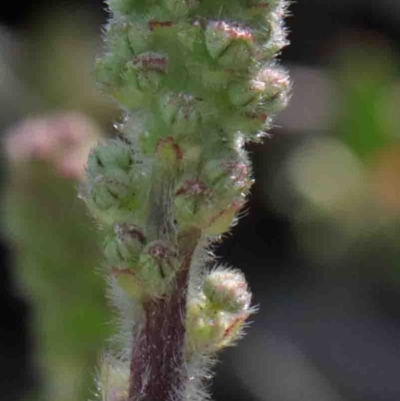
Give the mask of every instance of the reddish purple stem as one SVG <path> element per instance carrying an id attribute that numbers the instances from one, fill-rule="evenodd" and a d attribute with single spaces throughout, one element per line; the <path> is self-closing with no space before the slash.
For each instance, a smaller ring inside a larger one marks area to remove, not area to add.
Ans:
<path id="1" fill-rule="evenodd" d="M 188 275 L 192 253 L 184 258 L 184 260 L 174 282 L 174 289 L 167 295 L 157 299 L 151 299 L 145 302 L 144 309 L 146 319 L 143 327 L 137 336 L 132 353 L 128 401 L 179 401 L 178 395 L 182 393 L 185 378 L 184 361 L 184 351 L 186 302 Z"/>

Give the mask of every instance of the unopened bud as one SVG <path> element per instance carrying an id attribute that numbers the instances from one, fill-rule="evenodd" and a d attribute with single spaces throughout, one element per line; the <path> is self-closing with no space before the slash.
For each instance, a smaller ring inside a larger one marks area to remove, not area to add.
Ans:
<path id="1" fill-rule="evenodd" d="M 100 175 L 95 178 L 91 188 L 90 195 L 93 202 L 100 210 L 106 210 L 112 207 L 120 205 L 121 200 L 127 196 L 129 192 L 129 177 L 122 170 L 114 169 L 106 175 Z"/>
<path id="2" fill-rule="evenodd" d="M 177 191 L 176 195 L 182 195 L 188 197 L 197 197 L 202 195 L 205 193 L 206 189 L 205 184 L 200 181 L 196 179 L 186 179 L 182 184 Z"/>
<path id="3" fill-rule="evenodd" d="M 112 276 L 115 278 L 116 282 L 121 289 L 130 297 L 137 299 L 143 296 L 144 289 L 142 284 L 137 275 L 136 271 L 131 268 L 124 268 L 114 267 L 111 271 Z"/>
<path id="4" fill-rule="evenodd" d="M 253 103 L 258 103 L 261 99 L 265 85 L 262 83 L 255 81 L 249 81 L 251 82 L 244 81 L 239 82 L 235 82 L 230 85 L 228 91 L 230 101 L 233 105 L 241 107 L 246 106 Z"/>
<path id="5" fill-rule="evenodd" d="M 193 96 L 182 93 L 170 93 L 162 97 L 160 104 L 160 109 L 164 122 L 171 127 L 176 134 L 189 134 L 193 132 L 198 128 L 200 120 L 200 115 L 196 107 L 197 101 Z"/>
<path id="6" fill-rule="evenodd" d="M 215 22 L 210 22 L 206 28 L 205 35 L 206 47 L 211 57 L 219 62 L 223 67 L 235 69 L 245 66 L 247 67 L 253 51 L 253 38 L 251 32 L 248 30 L 235 25 L 231 25 L 223 21 L 213 21 Z"/>
<path id="7" fill-rule="evenodd" d="M 228 231 L 231 226 L 235 223 L 235 217 L 240 208 L 240 206 L 236 201 L 226 208 L 218 212 L 214 215 L 211 218 L 208 222 L 208 224 L 205 228 L 205 234 L 212 236 L 217 236 L 221 235 L 227 231 Z"/>
<path id="8" fill-rule="evenodd" d="M 227 158 L 225 159 L 213 159 L 206 163 L 203 169 L 202 174 L 207 185 L 213 188 L 217 197 L 225 197 L 227 196 L 231 198 L 235 196 L 248 191 L 252 182 L 250 177 L 248 164 L 245 159 L 241 160 L 237 158 Z"/>
<path id="9" fill-rule="evenodd" d="M 207 235 L 214 236 L 218 236 L 227 231 L 234 221 L 235 215 L 240 208 L 242 201 L 245 197 L 247 189 L 244 187 L 237 186 L 230 176 L 214 185 L 215 189 L 196 179 L 186 179 L 179 187 L 175 194 L 174 204 L 175 208 L 175 217 L 178 223 L 181 227 L 194 225 L 204 230 Z M 236 201 L 230 203 L 233 196 Z"/>
<path id="10" fill-rule="evenodd" d="M 128 252 L 132 255 L 138 255 L 143 248 L 147 241 L 142 231 L 136 226 L 132 224 L 123 223 L 119 223 L 115 225 L 114 230 L 116 234 L 118 240 L 126 250 Z"/>
<path id="11" fill-rule="evenodd" d="M 108 168 L 112 168 L 117 167 L 125 171 L 128 171 L 132 162 L 132 158 L 131 157 L 132 153 L 129 145 L 119 140 L 114 141 L 110 141 L 106 144 L 100 145 L 93 149 L 89 155 L 88 162 L 88 171 L 91 175 L 95 176 L 99 174 L 104 174 Z"/>
<path id="12" fill-rule="evenodd" d="M 102 88 L 106 91 L 120 86 L 122 81 L 121 76 L 122 68 L 124 63 L 119 62 L 114 56 L 113 54 L 108 54 L 103 57 L 96 59 L 95 66 L 96 81 L 100 84 Z"/>
<path id="13" fill-rule="evenodd" d="M 218 67 L 204 65 L 200 69 L 199 67 L 198 73 L 201 77 L 204 84 L 207 88 L 215 90 L 224 90 L 227 86 L 232 80 L 232 72 L 229 68 L 222 69 Z"/>
<path id="14" fill-rule="evenodd" d="M 290 88 L 290 80 L 287 72 L 280 69 L 274 68 L 264 68 L 259 74 L 256 81 L 253 85 L 261 84 L 263 87 L 263 98 L 267 101 L 282 94 L 286 94 Z"/>
<path id="15" fill-rule="evenodd" d="M 204 352 L 209 351 L 211 352 L 215 350 L 216 346 L 221 339 L 223 335 L 224 331 L 224 326 L 220 324 L 219 320 L 212 317 L 204 316 L 200 316 L 192 322 L 193 326 L 189 329 L 188 340 L 188 344 L 192 351 L 200 351 Z"/>
<path id="16" fill-rule="evenodd" d="M 118 205 L 119 201 L 115 196 L 110 193 L 99 178 L 95 182 L 91 189 L 90 195 L 93 202 L 96 207 L 100 210 L 104 211 Z"/>
<path id="17" fill-rule="evenodd" d="M 197 7 L 200 2 L 200 0 L 163 0 L 163 3 L 168 10 L 173 16 L 177 18 L 186 16 L 189 12 Z"/>
<path id="18" fill-rule="evenodd" d="M 290 81 L 286 72 L 273 68 L 264 68 L 255 79 L 249 82 L 238 82 L 231 84 L 228 91 L 230 100 L 233 105 L 244 108 L 247 112 L 275 112 L 286 106 L 287 101 L 290 88 Z"/>
<path id="19" fill-rule="evenodd" d="M 135 21 L 129 25 L 128 36 L 128 42 L 131 48 L 135 55 L 137 55 L 146 52 L 149 48 L 149 43 L 151 35 L 151 29 L 150 31 L 149 26 L 146 22 L 139 20 L 141 21 Z"/>
<path id="20" fill-rule="evenodd" d="M 116 19 L 106 26 L 106 40 L 109 48 L 113 49 L 112 53 L 116 60 L 126 61 L 130 58 L 132 54 L 132 50 L 127 39 L 128 39 L 129 26 L 128 23 L 120 19 Z"/>
<path id="21" fill-rule="evenodd" d="M 123 75 L 123 78 L 131 92 L 135 90 L 142 92 L 147 92 L 154 93 L 158 88 L 163 76 L 167 73 L 168 63 L 167 57 L 151 52 L 146 52 L 132 58 L 132 60 L 126 64 L 125 71 Z"/>
<path id="22" fill-rule="evenodd" d="M 213 313 L 210 315 L 206 304 L 198 300 L 189 301 L 187 307 L 186 330 L 186 347 L 188 352 L 212 352 L 223 336 L 225 328 L 219 324 L 219 320 L 217 314 Z"/>
<path id="23" fill-rule="evenodd" d="M 168 138 L 163 138 L 157 143 L 156 148 L 156 155 L 163 169 L 168 169 L 169 171 L 178 169 L 182 163 L 183 155 L 182 151 L 180 147 L 174 140 L 171 136 L 167 137 Z"/>
<path id="24" fill-rule="evenodd" d="M 174 201 L 175 211 L 175 216 L 180 226 L 192 225 L 193 224 L 201 225 L 203 219 L 202 214 L 204 207 L 207 203 L 207 196 L 208 192 L 203 182 L 196 179 L 187 179 L 178 187 Z"/>
<path id="25" fill-rule="evenodd" d="M 178 256 L 178 252 L 172 244 L 166 241 L 160 240 L 155 240 L 147 245 L 140 255 L 139 263 L 140 275 L 140 279 L 143 283 L 143 287 L 147 294 L 151 296 L 160 296 L 166 292 L 170 283 L 180 266 Z"/>
<path id="26" fill-rule="evenodd" d="M 192 352 L 213 353 L 222 348 L 233 344 L 239 337 L 246 319 L 252 311 L 248 311 L 237 313 L 221 312 L 217 311 L 202 299 L 189 300 L 187 307 L 186 328 L 186 346 L 187 352 L 194 353 Z"/>
<path id="27" fill-rule="evenodd" d="M 210 273 L 206 278 L 203 284 L 203 291 L 208 300 L 216 309 L 220 309 L 228 312 L 235 313 L 241 312 L 247 310 L 250 304 L 251 299 L 251 295 L 248 290 L 247 283 L 242 273 L 238 271 L 218 269 Z"/>
<path id="28" fill-rule="evenodd" d="M 203 31 L 200 24 L 196 22 L 192 23 L 194 24 L 189 24 L 181 23 L 177 35 L 178 40 L 187 50 L 192 51 L 194 50 L 197 43 L 201 43 L 202 33 Z"/>
<path id="29" fill-rule="evenodd" d="M 218 350 L 228 346 L 234 345 L 236 340 L 240 338 L 243 328 L 244 324 L 250 313 L 248 312 L 244 312 L 239 314 L 221 314 L 220 320 L 221 320 L 220 324 L 224 327 L 224 332 L 221 339 L 217 345 L 216 350 Z"/>
<path id="30" fill-rule="evenodd" d="M 123 251 L 121 251 L 118 241 L 113 237 L 109 237 L 111 238 L 107 238 L 104 244 L 104 254 L 106 258 L 110 263 L 121 266 L 122 265 L 127 262 L 126 261 L 126 256 L 130 257 L 128 256 L 130 255 L 124 255 Z"/>
<path id="31" fill-rule="evenodd" d="M 128 265 L 134 263 L 138 260 L 140 253 L 145 246 L 146 240 L 142 232 L 133 224 L 121 223 L 116 223 L 114 227 L 115 236 L 110 236 L 106 241 L 104 251 L 106 258 L 112 263 L 118 265 Z"/>
<path id="32" fill-rule="evenodd" d="M 265 86 L 264 92 L 262 96 L 263 103 L 256 109 L 262 111 L 269 113 L 276 113 L 286 107 L 289 100 L 291 84 L 287 72 L 276 68 L 264 68 L 257 77 L 258 82 L 262 82 Z"/>

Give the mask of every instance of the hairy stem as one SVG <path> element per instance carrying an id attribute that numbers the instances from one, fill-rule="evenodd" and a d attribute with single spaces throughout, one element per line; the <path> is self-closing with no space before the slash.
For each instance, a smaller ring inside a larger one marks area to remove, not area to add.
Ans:
<path id="1" fill-rule="evenodd" d="M 185 369 L 183 369 L 184 359 L 185 323 L 188 277 L 193 251 L 185 257 L 174 283 L 174 290 L 169 294 L 158 299 L 149 299 L 143 305 L 146 318 L 145 324 L 138 335 L 132 353 L 128 401 L 165 401 L 174 397 L 174 401 L 179 401 L 175 395 L 184 393 L 180 391 L 184 382 Z"/>

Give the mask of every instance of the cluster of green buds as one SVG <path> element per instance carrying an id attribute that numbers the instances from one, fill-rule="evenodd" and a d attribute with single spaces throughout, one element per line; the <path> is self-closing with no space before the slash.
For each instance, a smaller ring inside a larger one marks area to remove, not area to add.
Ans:
<path id="1" fill-rule="evenodd" d="M 125 362 L 125 370 L 130 371 L 128 383 L 123 384 L 124 390 L 107 391 L 125 396 L 103 396 L 103 401 L 154 400 L 155 388 L 159 384 L 160 397 L 178 400 L 187 396 L 185 384 L 185 368 L 202 355 L 209 355 L 234 342 L 240 334 L 245 320 L 253 310 L 250 305 L 251 296 L 242 274 L 234 270 L 217 269 L 210 272 L 194 292 L 190 281 L 199 281 L 190 266 L 202 264 L 197 259 L 202 253 L 199 248 L 220 238 L 234 223 L 252 184 L 251 165 L 244 148 L 245 142 L 259 140 L 267 133 L 275 114 L 287 105 L 291 83 L 286 71 L 277 66 L 275 58 L 287 43 L 283 21 L 287 8 L 286 0 L 107 0 L 111 16 L 105 31 L 105 52 L 96 65 L 97 77 L 101 88 L 118 102 L 124 110 L 122 122 L 116 125 L 119 138 L 100 145 L 91 152 L 87 167 L 87 179 L 81 193 L 92 213 L 105 230 L 104 252 L 114 291 L 141 311 L 125 353 L 133 356 Z M 157 324 L 164 325 L 158 329 L 174 331 L 166 336 L 175 338 L 174 362 L 165 362 L 162 369 L 171 369 L 182 379 L 170 378 L 171 386 L 167 389 L 166 378 L 157 371 L 151 352 L 144 348 L 141 357 L 135 350 L 135 343 L 147 345 L 167 355 L 168 351 L 156 340 Z M 176 322 L 167 324 L 157 320 L 161 309 Z M 101 374 L 100 389 L 108 381 Z M 140 371 L 145 359 L 147 363 L 146 373 Z M 116 368 L 108 367 L 107 371 L 121 371 L 119 364 Z"/>
<path id="2" fill-rule="evenodd" d="M 233 344 L 241 333 L 243 324 L 247 318 L 255 309 L 250 306 L 251 298 L 251 294 L 248 289 L 246 281 L 242 273 L 238 271 L 221 268 L 218 268 L 208 274 L 201 286 L 201 290 L 195 298 L 188 300 L 187 319 L 186 328 L 187 326 L 186 352 L 189 354 L 198 352 L 203 353 L 212 353 L 222 348 Z"/>

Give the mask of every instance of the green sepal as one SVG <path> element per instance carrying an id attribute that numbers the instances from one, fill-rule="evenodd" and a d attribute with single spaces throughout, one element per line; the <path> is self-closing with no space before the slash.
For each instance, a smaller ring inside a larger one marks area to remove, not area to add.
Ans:
<path id="1" fill-rule="evenodd" d="M 142 298 L 145 294 L 143 285 L 137 276 L 133 269 L 125 268 L 121 268 L 115 267 L 111 269 L 112 275 L 115 279 L 118 285 L 129 297 L 133 298 L 138 299 Z"/>
<path id="2" fill-rule="evenodd" d="M 156 240 L 149 243 L 143 250 L 140 256 L 138 264 L 138 276 L 143 286 L 143 290 L 149 297 L 158 297 L 164 295 L 168 290 L 172 281 L 180 267 L 180 261 L 178 251 L 172 243 L 162 240 Z"/>

